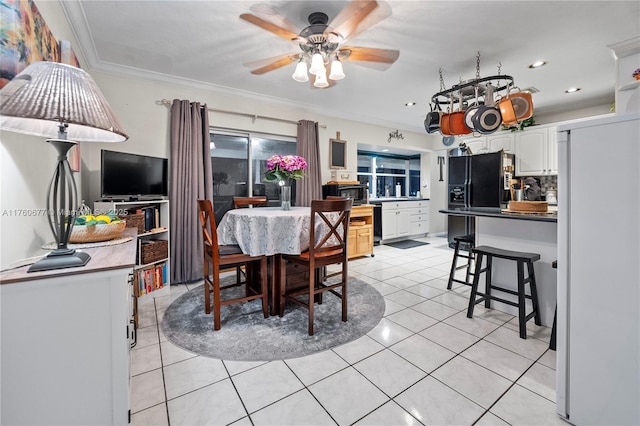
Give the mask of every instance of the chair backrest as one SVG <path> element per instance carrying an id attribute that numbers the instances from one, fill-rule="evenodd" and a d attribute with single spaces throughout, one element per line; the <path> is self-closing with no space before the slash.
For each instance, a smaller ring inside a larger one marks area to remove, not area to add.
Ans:
<path id="1" fill-rule="evenodd" d="M 311 218 L 309 250 L 310 256 L 314 256 L 326 254 L 343 254 L 346 259 L 347 251 L 348 231 L 349 221 L 352 204 L 352 200 L 341 198 L 342 199 L 320 200 L 312 200 L 311 205 Z M 317 221 L 321 224 L 323 229 L 322 235 L 316 236 Z"/>
<path id="2" fill-rule="evenodd" d="M 203 242 L 205 246 L 209 245 L 212 249 L 214 258 L 218 256 L 219 251 L 218 244 L 216 223 L 213 208 L 212 200 L 198 200 L 199 214 L 199 218 L 203 233 Z"/>
<path id="3" fill-rule="evenodd" d="M 267 206 L 267 196 L 255 196 L 253 197 L 233 197 L 234 209 L 243 208 L 251 206 L 255 207 L 256 206 Z"/>

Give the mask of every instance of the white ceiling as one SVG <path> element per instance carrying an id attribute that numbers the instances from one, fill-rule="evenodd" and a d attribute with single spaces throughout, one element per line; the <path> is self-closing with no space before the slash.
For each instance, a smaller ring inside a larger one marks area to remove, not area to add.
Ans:
<path id="1" fill-rule="evenodd" d="M 497 74 L 500 62 L 503 74 L 512 75 L 520 88 L 536 87 L 540 92 L 533 96 L 537 113 L 568 110 L 607 104 L 614 101 L 615 64 L 608 46 L 638 36 L 640 32 L 640 1 L 388 1 L 392 15 L 352 39 L 346 45 L 400 50 L 399 60 L 383 72 L 369 63 L 347 61 L 344 65 L 345 78 L 329 89 L 319 89 L 292 80 L 293 64 L 262 75 L 252 75 L 245 63 L 300 50 L 296 45 L 239 18 L 241 13 L 252 13 L 252 7 L 259 3 L 271 5 L 300 29 L 306 27 L 309 13 L 322 11 L 332 19 L 349 1 L 105 1 L 71 0 L 62 3 L 90 69 L 161 80 L 178 79 L 210 85 L 213 90 L 248 92 L 282 100 L 322 114 L 378 124 L 394 129 L 424 132 L 423 121 L 432 95 L 440 90 L 438 71 L 442 67 L 446 87 L 476 76 L 476 53 L 481 52 L 481 77 Z M 545 60 L 549 64 L 539 69 L 529 69 L 528 65 L 537 60 Z M 565 89 L 576 86 L 583 90 L 565 95 Z M 412 100 L 418 104 L 410 109 L 403 105 Z"/>

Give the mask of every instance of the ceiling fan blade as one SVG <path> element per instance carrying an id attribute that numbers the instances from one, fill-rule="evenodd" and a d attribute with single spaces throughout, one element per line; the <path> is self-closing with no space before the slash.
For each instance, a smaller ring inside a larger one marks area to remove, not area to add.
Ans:
<path id="1" fill-rule="evenodd" d="M 265 20 L 261 18 L 254 15 L 245 13 L 240 15 L 240 18 L 272 33 L 276 35 L 289 41 L 293 41 L 299 38 L 299 35 L 289 30 Z"/>
<path id="2" fill-rule="evenodd" d="M 249 9 L 255 15 L 269 22 L 285 29 L 295 34 L 299 34 L 300 29 L 281 14 L 279 10 L 274 6 L 263 2 L 251 5 Z"/>
<path id="3" fill-rule="evenodd" d="M 398 59 L 400 52 L 397 50 L 384 49 L 360 47 L 346 46 L 339 49 L 338 55 L 341 60 L 347 59 L 353 61 L 359 61 L 378 62 L 392 64 Z"/>
<path id="4" fill-rule="evenodd" d="M 329 25 L 337 33 L 341 35 L 344 39 L 356 37 L 359 34 L 390 15 L 391 11 L 390 7 L 383 1 L 367 0 L 368 1 L 353 0 L 343 9 L 338 14 Z"/>
<path id="5" fill-rule="evenodd" d="M 288 65 L 298 60 L 300 54 L 287 54 L 278 56 L 250 62 L 243 65 L 252 68 L 259 67 L 251 71 L 252 74 L 259 75 L 263 74 Z"/>

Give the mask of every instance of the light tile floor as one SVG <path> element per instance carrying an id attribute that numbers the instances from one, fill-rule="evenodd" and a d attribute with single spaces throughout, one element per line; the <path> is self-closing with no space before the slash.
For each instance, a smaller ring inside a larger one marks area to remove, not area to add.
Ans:
<path id="1" fill-rule="evenodd" d="M 139 298 L 140 320 L 137 345 L 131 352 L 131 397 L 132 425 L 387 425 L 540 425 L 567 424 L 555 413 L 555 352 L 547 349 L 551 329 L 528 323 L 528 339 L 519 339 L 516 317 L 477 305 L 473 320 L 466 317 L 469 287 L 457 284 L 450 292 L 446 287 L 452 253 L 443 237 L 423 238 L 429 245 L 404 250 L 382 245 L 375 248 L 375 256 L 350 261 L 350 274 L 373 285 L 384 295 L 386 302 L 385 317 L 371 332 L 357 340 L 324 352 L 297 359 L 263 362 L 242 362 L 211 359 L 188 352 L 167 341 L 158 325 L 167 306 L 179 295 L 202 284 L 178 285 Z"/>

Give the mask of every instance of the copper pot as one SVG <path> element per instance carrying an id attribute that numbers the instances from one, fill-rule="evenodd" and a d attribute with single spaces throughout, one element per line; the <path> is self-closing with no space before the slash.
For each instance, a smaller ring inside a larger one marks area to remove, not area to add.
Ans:
<path id="1" fill-rule="evenodd" d="M 450 124 L 450 118 L 449 118 L 452 113 L 453 105 L 453 97 L 451 97 L 450 100 L 450 107 L 448 108 L 448 112 L 441 115 L 440 124 L 440 132 L 441 134 L 446 136 L 450 136 L 454 135 L 452 132 Z"/>
<path id="2" fill-rule="evenodd" d="M 459 98 L 459 110 L 449 115 L 449 123 L 452 134 L 457 135 L 461 135 L 468 134 L 473 131 L 465 125 L 465 112 L 463 109 L 463 96 L 460 91 Z"/>

